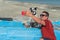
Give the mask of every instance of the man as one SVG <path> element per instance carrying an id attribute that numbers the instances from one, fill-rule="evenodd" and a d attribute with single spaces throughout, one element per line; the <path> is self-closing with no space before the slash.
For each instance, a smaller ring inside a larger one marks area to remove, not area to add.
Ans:
<path id="1" fill-rule="evenodd" d="M 49 19 L 48 20 L 49 16 L 49 13 L 45 11 L 42 12 L 42 14 L 40 14 L 40 18 L 35 17 L 37 16 L 31 15 L 33 14 L 29 11 L 26 11 L 26 14 L 25 15 L 32 18 L 34 20 L 38 23 L 42 25 L 41 28 L 42 38 L 39 40 L 56 40 L 56 38 L 54 32 L 53 26 Z"/>

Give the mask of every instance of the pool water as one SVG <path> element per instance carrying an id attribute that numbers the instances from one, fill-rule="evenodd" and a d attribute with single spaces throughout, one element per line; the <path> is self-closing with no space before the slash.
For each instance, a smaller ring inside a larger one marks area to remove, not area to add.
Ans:
<path id="1" fill-rule="evenodd" d="M 19 21 L 0 21 L 0 40 L 39 40 L 42 35 L 41 36 L 41 32 L 40 29 L 36 28 L 28 28 L 24 27 L 23 23 Z M 55 30 L 55 34 L 57 38 L 57 40 L 60 40 L 60 31 L 59 30 Z"/>

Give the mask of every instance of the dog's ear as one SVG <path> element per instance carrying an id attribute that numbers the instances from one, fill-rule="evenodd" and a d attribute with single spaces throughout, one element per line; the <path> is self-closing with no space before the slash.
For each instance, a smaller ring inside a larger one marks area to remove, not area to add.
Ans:
<path id="1" fill-rule="evenodd" d="M 28 9 L 32 12 L 33 12 L 32 8 Z"/>
<path id="2" fill-rule="evenodd" d="M 35 7 L 35 10 L 37 10 L 37 7 Z"/>

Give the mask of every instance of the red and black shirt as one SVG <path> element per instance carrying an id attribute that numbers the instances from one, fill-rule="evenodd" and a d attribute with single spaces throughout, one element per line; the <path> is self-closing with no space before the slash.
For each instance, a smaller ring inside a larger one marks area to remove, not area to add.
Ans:
<path id="1" fill-rule="evenodd" d="M 43 25 L 41 29 L 42 35 L 42 37 L 46 38 L 50 38 L 52 40 L 56 40 L 56 38 L 54 32 L 53 26 L 51 22 L 49 21 L 51 20 L 46 20 L 44 21 L 45 23 L 44 27 Z"/>

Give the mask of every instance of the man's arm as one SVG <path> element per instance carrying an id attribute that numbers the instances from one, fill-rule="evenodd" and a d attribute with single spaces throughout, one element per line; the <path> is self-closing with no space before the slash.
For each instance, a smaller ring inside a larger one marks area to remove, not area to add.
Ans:
<path id="1" fill-rule="evenodd" d="M 30 11 L 28 11 L 25 13 L 27 14 L 25 15 L 30 17 L 38 23 L 43 24 L 41 25 L 45 25 L 45 22 L 39 18 L 33 15 L 32 14 Z"/>
<path id="2" fill-rule="evenodd" d="M 45 25 L 45 22 L 39 18 L 33 15 L 31 15 L 31 18 L 36 21 L 36 22 L 41 24 L 44 25 Z"/>

